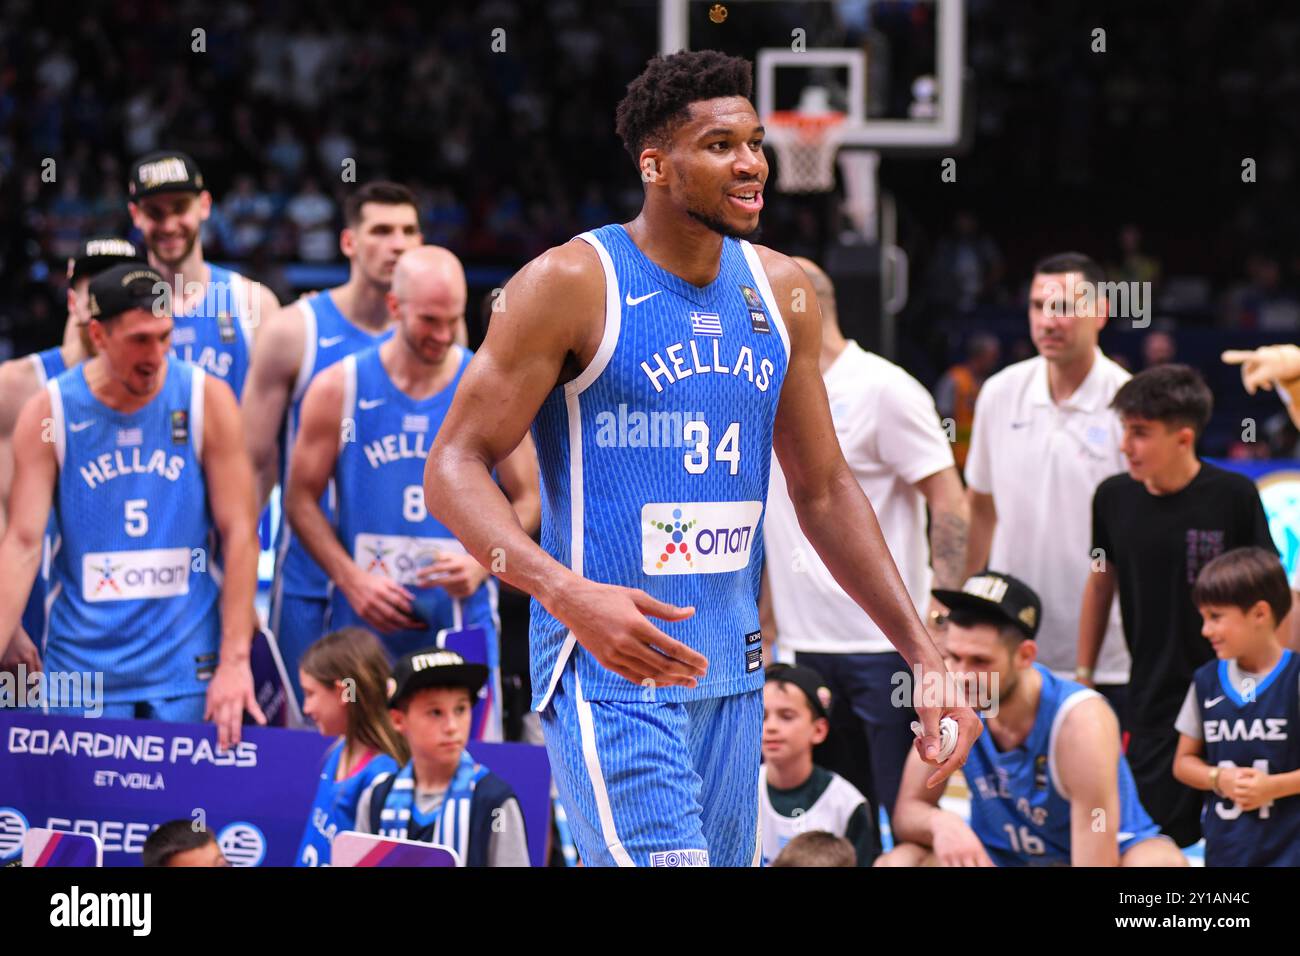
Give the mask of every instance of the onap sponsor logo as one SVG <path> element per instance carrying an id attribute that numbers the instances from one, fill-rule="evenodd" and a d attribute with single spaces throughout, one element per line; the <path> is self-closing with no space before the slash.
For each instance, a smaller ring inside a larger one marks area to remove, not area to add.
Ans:
<path id="1" fill-rule="evenodd" d="M 75 708 L 84 711 L 84 717 L 100 717 L 103 712 L 103 672 L 29 671 L 24 663 L 19 663 L 13 671 L 0 672 L 0 708 L 17 708 L 39 710 L 50 708 Z"/>
<path id="2" fill-rule="evenodd" d="M 260 865 L 265 856 L 266 848 L 265 836 L 259 828 L 250 822 L 236 821 L 225 826 L 217 835 L 217 844 L 232 867 L 254 867 Z"/>
<path id="3" fill-rule="evenodd" d="M 719 573 L 738 571 L 748 566 L 763 506 L 759 501 L 726 502 L 648 503 L 641 510 L 643 572 L 649 575 Z"/>
<path id="4" fill-rule="evenodd" d="M 100 602 L 181 596 L 189 593 L 190 549 L 183 548 L 149 549 L 134 551 L 86 553 L 83 557 L 82 580 L 83 599 L 89 602 Z"/>
<path id="5" fill-rule="evenodd" d="M 151 894 L 147 892 L 97 892 L 80 892 L 78 885 L 73 885 L 68 893 L 57 893 L 51 896 L 50 925 L 56 927 L 129 927 L 135 937 L 148 936 L 151 931 Z"/>
<path id="6" fill-rule="evenodd" d="M 709 867 L 709 859 L 707 850 L 701 849 L 678 849 L 680 850 L 660 851 L 650 853 L 650 866 L 655 867 Z"/>
<path id="7" fill-rule="evenodd" d="M 465 554 L 463 546 L 454 539 L 360 533 L 355 536 L 353 559 L 367 573 L 383 575 L 401 584 L 415 584 L 418 572 L 436 561 L 442 553 L 451 552 Z"/>
<path id="8" fill-rule="evenodd" d="M 10 726 L 5 744 L 7 753 L 40 757 L 77 756 L 118 760 L 129 759 L 149 763 L 188 764 L 192 766 L 202 763 L 227 767 L 252 768 L 257 766 L 257 744 L 244 740 L 225 750 L 218 750 L 216 741 L 202 737 L 174 736 L 170 738 L 148 733 L 134 734 L 109 733 L 85 730 L 69 731 L 41 726 Z"/>

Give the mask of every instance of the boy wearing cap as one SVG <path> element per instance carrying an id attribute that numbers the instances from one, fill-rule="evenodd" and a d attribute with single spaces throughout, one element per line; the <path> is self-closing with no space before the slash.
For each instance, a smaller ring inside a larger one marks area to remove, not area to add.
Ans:
<path id="1" fill-rule="evenodd" d="M 235 398 L 225 384 L 170 356 L 168 347 L 173 321 L 160 274 L 142 264 L 116 266 L 92 279 L 89 289 L 90 333 L 97 355 L 53 380 L 24 405 L 14 432 L 15 476 L 9 503 L 10 523 L 0 544 L 0 566 L 11 572 L 0 579 L 0 656 L 4 652 L 38 570 L 49 515 L 56 515 L 62 543 L 52 561 L 46 667 L 51 671 L 97 676 L 93 700 L 80 693 L 47 706 L 123 719 L 135 717 L 180 721 L 216 720 L 220 748 L 238 742 L 244 709 L 265 722 L 255 697 L 249 662 L 257 551 L 251 468 L 244 448 Z M 220 578 L 210 552 L 214 530 L 223 556 Z"/>
<path id="2" fill-rule="evenodd" d="M 760 770 L 760 804 L 763 866 L 773 865 L 788 843 L 801 834 L 819 830 L 847 839 L 855 850 L 857 866 L 870 866 L 880 851 L 869 803 L 858 790 L 844 778 L 813 763 L 813 747 L 825 740 L 829 730 L 830 693 L 819 674 L 810 667 L 772 664 L 766 671 L 762 748 L 764 763 Z"/>
<path id="3" fill-rule="evenodd" d="M 434 646 L 404 656 L 395 666 L 389 703 L 394 726 L 406 739 L 413 758 L 395 774 L 381 774 L 359 799 L 355 825 L 359 832 L 432 843 L 454 849 L 465 866 L 529 866 L 525 824 L 520 806 L 510 785 L 474 760 L 465 749 L 469 737 L 473 703 L 488 677 L 487 666 L 466 661 L 460 654 Z"/>
<path id="4" fill-rule="evenodd" d="M 97 237 L 82 242 L 77 253 L 67 263 L 67 313 L 62 344 L 0 364 L 0 533 L 4 529 L 5 511 L 13 473 L 12 434 L 21 408 L 28 399 L 45 387 L 47 382 L 95 353 L 89 334 L 88 286 L 93 276 L 115 265 L 140 261 L 139 253 L 134 245 L 120 238 Z M 39 669 L 40 656 L 37 647 L 44 640 L 46 576 L 38 574 L 22 618 L 21 631 L 16 633 L 1 667 L 22 662 L 30 669 Z"/>
<path id="5" fill-rule="evenodd" d="M 177 357 L 197 365 L 230 386 L 237 399 L 241 398 L 257 329 L 279 309 L 278 299 L 267 287 L 233 271 L 204 261 L 200 228 L 209 217 L 213 201 L 202 174 L 193 158 L 177 150 L 162 150 L 140 157 L 132 166 L 128 185 L 129 211 L 147 249 L 149 265 L 158 271 L 172 292 L 175 321 L 171 344 Z"/>
<path id="6" fill-rule="evenodd" d="M 965 682 L 988 732 L 977 738 L 963 771 L 970 790 L 970 822 L 938 805 L 943 791 L 926 787 L 927 766 L 910 755 L 892 822 L 898 846 L 877 865 L 1008 866 L 1179 866 L 1187 863 L 1172 841 L 1163 835 L 1140 804 L 1130 768 L 1121 753 L 1118 721 L 1108 702 L 1096 691 L 1057 676 L 1037 662 L 1035 637 L 1043 614 L 1039 598 L 1026 584 L 1011 575 L 988 571 L 969 578 L 961 591 L 934 590 L 935 597 L 951 610 L 944 642 L 950 671 Z"/>

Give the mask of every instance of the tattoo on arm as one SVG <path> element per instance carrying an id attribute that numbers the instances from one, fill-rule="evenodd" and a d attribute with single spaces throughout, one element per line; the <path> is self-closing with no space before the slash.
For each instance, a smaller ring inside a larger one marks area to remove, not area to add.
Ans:
<path id="1" fill-rule="evenodd" d="M 964 581 L 968 528 L 968 521 L 955 512 L 938 511 L 931 514 L 930 531 L 931 559 L 936 581 L 935 586 L 959 591 Z"/>

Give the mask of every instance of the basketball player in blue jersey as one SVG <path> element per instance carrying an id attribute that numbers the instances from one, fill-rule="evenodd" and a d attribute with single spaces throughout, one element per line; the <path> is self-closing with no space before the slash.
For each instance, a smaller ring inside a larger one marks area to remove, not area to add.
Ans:
<path id="1" fill-rule="evenodd" d="M 1039 598 L 1025 583 L 1010 575 L 989 571 L 968 578 L 961 591 L 935 589 L 932 594 L 951 611 L 944 641 L 953 671 L 975 685 L 969 695 L 981 699 L 987 732 L 976 741 L 963 772 L 970 788 L 971 822 L 939 806 L 941 791 L 925 787 L 926 768 L 914 754 L 908 758 L 892 820 L 897 847 L 875 865 L 1012 866 L 1185 866 L 1187 862 L 1172 840 L 1162 834 L 1140 803 L 1131 770 L 1121 752 L 1119 722 L 1108 702 L 1097 691 L 1058 677 L 1036 662 L 1036 633 L 1043 615 Z"/>
<path id="2" fill-rule="evenodd" d="M 193 363 L 230 386 L 237 399 L 242 395 L 255 339 L 261 326 L 279 310 L 279 302 L 270 289 L 234 271 L 205 262 L 200 232 L 202 223 L 209 218 L 213 201 L 202 174 L 192 158 L 179 151 L 169 150 L 149 154 L 134 162 L 128 184 L 129 211 L 147 249 L 149 264 L 159 272 L 171 290 L 176 313 L 171 345 L 177 357 Z"/>
<path id="3" fill-rule="evenodd" d="M 344 203 L 345 226 L 340 235 L 340 248 L 350 265 L 347 283 L 301 299 L 283 309 L 263 330 L 242 404 L 247 443 L 257 478 L 258 502 L 264 505 L 278 479 L 283 490 L 288 484 L 289 454 L 295 442 L 303 398 L 313 377 L 346 356 L 382 343 L 393 333 L 387 299 L 398 258 L 421 242 L 416 200 L 410 191 L 397 183 L 378 181 L 361 185 Z M 325 633 L 329 580 L 293 533 L 282 510 L 275 541 L 276 563 L 269 622 L 296 693 L 302 698 L 298 677 L 298 661 L 307 648 Z M 333 520 L 332 498 L 327 494 L 321 501 L 322 510 Z"/>
<path id="4" fill-rule="evenodd" d="M 482 627 L 487 634 L 490 683 L 484 738 L 500 740 L 500 685 L 496 581 L 424 507 L 423 464 L 473 353 L 453 342 L 465 310 L 467 291 L 462 263 L 446 249 L 424 246 L 404 252 L 395 270 L 387 303 L 396 320 L 396 333 L 382 345 L 350 356 L 315 377 L 303 402 L 300 427 L 292 455 L 285 510 L 296 534 L 333 584 L 328 626 L 363 625 L 378 633 L 393 660 L 424 647 L 443 628 Z M 536 459 L 527 437 L 496 471 L 521 526 L 530 533 L 537 527 L 540 507 Z M 331 477 L 336 490 L 337 524 L 333 527 L 319 504 Z"/>
<path id="5" fill-rule="evenodd" d="M 103 675 L 103 715 L 191 721 L 214 718 L 222 748 L 238 741 L 244 708 L 265 723 L 256 702 L 249 664 L 257 549 L 251 468 L 246 457 L 235 398 L 227 385 L 169 354 L 172 319 L 160 274 L 142 264 L 117 266 L 93 278 L 89 287 L 90 332 L 96 355 L 53 380 L 24 406 L 14 432 L 15 476 L 9 503 L 10 523 L 0 544 L 0 641 L 6 645 L 40 564 L 42 540 L 52 510 L 61 536 L 52 553 L 46 670 Z M 215 530 L 225 559 L 221 573 L 208 559 Z"/>
<path id="6" fill-rule="evenodd" d="M 1199 573 L 1191 595 L 1204 620 L 1203 633 L 1217 656 L 1197 669 L 1175 725 L 1180 734 L 1173 775 L 1184 784 L 1207 792 L 1202 820 L 1206 866 L 1300 866 L 1300 675 L 1300 655 L 1285 646 L 1282 625 L 1293 603 L 1285 571 L 1276 553 L 1255 547 L 1231 550 L 1209 562 Z"/>
<path id="7" fill-rule="evenodd" d="M 503 579 L 534 596 L 530 634 L 533 688 L 561 798 L 586 865 L 756 865 L 763 674 L 756 598 L 762 558 L 762 516 L 773 447 L 786 474 L 801 526 L 836 580 L 875 620 L 911 666 L 944 676 L 944 662 L 914 611 L 867 499 L 849 473 L 837 443 L 819 368 L 821 321 L 814 291 L 802 270 L 786 256 L 743 240 L 757 232 L 767 172 L 749 62 L 709 50 L 654 58 L 618 107 L 617 128 L 645 183 L 645 202 L 636 220 L 588 232 L 529 263 L 510 281 L 429 456 L 424 485 L 429 508 L 482 563 L 504 554 Z M 540 465 L 543 511 L 541 546 L 533 544 L 491 477 L 491 469 L 516 446 L 531 424 Z M 972 709 L 946 705 L 942 687 L 917 710 L 925 728 L 917 747 L 935 764 L 935 785 L 961 765 L 981 727 Z M 939 765 L 939 723 L 948 714 L 960 724 L 956 750 Z"/>
<path id="8" fill-rule="evenodd" d="M 125 240 L 112 237 L 97 237 L 82 242 L 76 255 L 67 260 L 67 313 L 62 344 L 0 364 L 0 534 L 4 530 L 5 514 L 4 506 L 9 494 L 13 472 L 12 433 L 22 406 L 50 380 L 94 353 L 89 333 L 88 287 L 92 276 L 117 264 L 141 261 L 136 246 Z M 45 576 L 42 569 L 35 582 L 22 617 L 21 631 L 15 634 L 9 648 L 7 661 L 0 661 L 0 667 L 22 661 L 31 670 L 38 670 L 40 665 L 38 646 L 43 640 L 44 622 Z"/>

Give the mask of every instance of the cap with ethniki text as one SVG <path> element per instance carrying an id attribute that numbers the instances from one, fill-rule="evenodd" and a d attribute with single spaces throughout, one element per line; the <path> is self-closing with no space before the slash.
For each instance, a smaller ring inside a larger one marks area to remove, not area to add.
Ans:
<path id="1" fill-rule="evenodd" d="M 1041 601 L 1035 591 L 1024 582 L 1009 574 L 986 570 L 968 578 L 960 591 L 933 589 L 931 593 L 950 610 L 967 609 L 1000 617 L 1021 630 L 1030 639 L 1034 639 L 1042 617 Z"/>
<path id="2" fill-rule="evenodd" d="M 100 236 L 81 241 L 76 253 L 68 259 L 67 270 L 68 282 L 72 284 L 81 279 L 91 277 L 111 267 L 122 264 L 144 263 L 137 246 L 127 240 L 109 236 Z"/>
<path id="3" fill-rule="evenodd" d="M 432 687 L 463 687 L 469 691 L 471 698 L 475 698 L 488 679 L 488 668 L 482 664 L 467 662 L 463 656 L 454 651 L 432 646 L 405 655 L 395 665 L 388 686 L 390 707 L 396 707 L 404 697 L 417 690 Z"/>
<path id="4" fill-rule="evenodd" d="M 132 201 L 162 192 L 183 192 L 198 193 L 206 189 L 204 178 L 195 161 L 185 153 L 173 150 L 152 152 L 140 158 L 132 165 L 128 186 L 128 193 Z"/>
<path id="5" fill-rule="evenodd" d="M 807 666 L 775 663 L 766 668 L 766 682 L 770 683 L 775 681 L 793 684 L 801 690 L 807 699 L 814 716 L 828 719 L 831 705 L 831 693 L 821 675 L 815 670 Z"/>
<path id="6" fill-rule="evenodd" d="M 102 321 L 134 309 L 160 314 L 170 314 L 170 289 L 160 274 L 144 263 L 134 264 L 129 263 L 114 266 L 94 276 L 91 280 L 88 292 L 89 317 Z"/>

